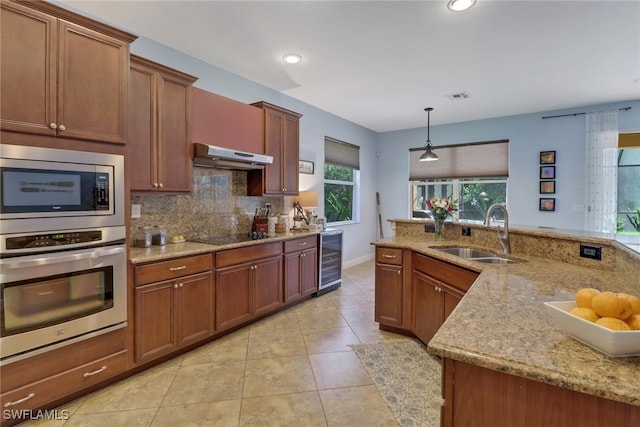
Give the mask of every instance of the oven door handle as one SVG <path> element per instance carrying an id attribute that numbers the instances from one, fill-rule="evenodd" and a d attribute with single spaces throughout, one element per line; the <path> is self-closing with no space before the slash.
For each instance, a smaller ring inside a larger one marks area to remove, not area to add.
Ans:
<path id="1" fill-rule="evenodd" d="M 87 259 L 97 259 L 102 257 L 120 254 L 125 252 L 125 247 L 116 247 L 114 248 L 93 250 L 89 252 L 67 255 L 46 256 L 45 257 L 27 260 L 18 260 L 12 259 L 2 260 L 1 264 L 4 268 L 13 269 L 49 265 L 82 260 Z"/>

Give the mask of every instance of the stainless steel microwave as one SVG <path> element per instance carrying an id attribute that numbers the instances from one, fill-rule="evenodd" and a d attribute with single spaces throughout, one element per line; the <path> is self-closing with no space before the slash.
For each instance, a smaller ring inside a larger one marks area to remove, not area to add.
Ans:
<path id="1" fill-rule="evenodd" d="M 2 145 L 0 159 L 0 217 L 3 233 L 85 228 L 123 225 L 125 221 L 124 204 L 124 163 L 123 156 L 110 154 L 14 145 Z"/>

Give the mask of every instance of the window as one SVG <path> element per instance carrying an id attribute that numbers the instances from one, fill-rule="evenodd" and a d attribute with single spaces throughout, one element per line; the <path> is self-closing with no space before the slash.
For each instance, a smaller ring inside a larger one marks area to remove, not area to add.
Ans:
<path id="1" fill-rule="evenodd" d="M 638 184 L 640 181 L 640 134 L 620 134 L 619 139 L 618 172 L 617 205 L 617 232 L 621 234 L 636 234 L 640 233 L 640 187 Z M 634 138 L 633 135 L 639 135 Z"/>
<path id="2" fill-rule="evenodd" d="M 425 201 L 430 198 L 453 197 L 459 201 L 460 210 L 452 216 L 454 220 L 474 222 L 482 222 L 485 218 L 488 207 L 495 203 L 506 203 L 508 171 L 508 140 L 482 142 L 434 147 L 434 151 L 439 156 L 439 160 L 434 162 L 420 162 L 419 158 L 425 148 L 410 149 L 410 166 L 411 218 L 432 218 L 431 212 L 427 209 Z M 501 219 L 501 212 L 496 212 L 496 219 Z"/>
<path id="3" fill-rule="evenodd" d="M 359 147 L 348 143 L 325 137 L 324 191 L 324 210 L 327 224 L 359 222 L 359 195 L 360 191 L 359 180 Z"/>
<path id="4" fill-rule="evenodd" d="M 506 199 L 507 177 L 498 178 L 475 178 L 411 181 L 412 218 L 433 218 L 425 203 L 426 199 L 437 197 L 452 197 L 459 200 L 459 212 L 454 214 L 454 220 L 470 222 L 483 222 L 489 207 L 495 203 L 504 203 Z M 496 211 L 496 219 L 501 220 L 502 211 Z"/>

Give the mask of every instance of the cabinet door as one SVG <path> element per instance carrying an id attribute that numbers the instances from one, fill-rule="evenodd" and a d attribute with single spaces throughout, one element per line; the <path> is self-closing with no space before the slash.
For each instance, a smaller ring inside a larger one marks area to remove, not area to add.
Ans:
<path id="1" fill-rule="evenodd" d="M 129 49 L 127 43 L 60 19 L 58 58 L 58 97 L 57 114 L 58 134 L 67 137 L 117 143 L 125 143 L 127 116 L 129 64 Z"/>
<path id="2" fill-rule="evenodd" d="M 273 156 L 273 163 L 264 169 L 264 186 L 263 190 L 265 194 L 282 194 L 286 192 L 282 178 L 283 159 L 281 154 L 285 118 L 283 114 L 266 108 L 265 113 L 265 150 L 266 154 Z M 297 195 L 297 185 L 295 189 Z"/>
<path id="3" fill-rule="evenodd" d="M 212 335 L 213 331 L 213 292 L 210 273 L 195 275 L 178 279 L 178 291 L 177 295 L 178 313 L 179 313 L 177 327 L 178 345 L 181 346 L 202 340 Z"/>
<path id="4" fill-rule="evenodd" d="M 385 325 L 400 327 L 403 326 L 402 322 L 403 293 L 402 270 L 401 266 L 376 263 L 375 280 L 375 321 Z"/>
<path id="5" fill-rule="evenodd" d="M 156 98 L 157 74 L 149 68 L 133 61 L 131 62 L 130 77 L 129 126 L 129 139 L 127 145 L 127 152 L 129 159 L 129 177 L 131 190 L 152 191 L 158 188 L 153 184 L 158 182 L 157 175 L 157 147 L 155 143 L 157 136 L 157 123 Z"/>
<path id="6" fill-rule="evenodd" d="M 283 137 L 281 149 L 281 180 L 283 189 L 283 194 L 294 195 L 298 195 L 299 177 L 299 119 L 288 115 L 284 115 L 283 120 Z"/>
<path id="7" fill-rule="evenodd" d="M 302 297 L 301 280 L 301 258 L 302 252 L 298 251 L 284 254 L 284 300 L 286 303 L 294 301 Z"/>
<path id="8" fill-rule="evenodd" d="M 414 271 L 412 279 L 413 297 L 413 332 L 420 340 L 426 343 L 430 340 L 442 324 L 443 314 L 443 298 L 441 290 L 440 283 L 429 277 L 419 272 Z"/>
<path id="9" fill-rule="evenodd" d="M 176 305 L 174 301 L 175 295 L 175 281 L 171 280 L 153 284 L 136 287 L 135 292 L 135 336 L 136 358 L 138 362 L 146 361 L 175 350 L 178 344 L 175 327 L 177 318 Z"/>
<path id="10" fill-rule="evenodd" d="M 192 169 L 190 148 L 191 144 L 191 83 L 178 80 L 160 72 L 158 80 L 158 149 L 157 153 L 158 159 L 158 181 L 159 190 L 180 192 L 191 191 L 192 185 Z"/>
<path id="11" fill-rule="evenodd" d="M 242 265 L 216 270 L 215 289 L 215 316 L 216 320 L 215 327 L 217 333 L 248 321 L 252 318 L 250 287 L 250 275 L 252 264 L 244 264 Z"/>
<path id="12" fill-rule="evenodd" d="M 316 249 L 311 249 L 302 252 L 300 260 L 301 268 L 300 276 L 302 296 L 310 295 L 318 291 L 318 254 Z"/>
<path id="13" fill-rule="evenodd" d="M 1 4 L 0 25 L 2 32 L 0 39 L 0 50 L 2 57 L 0 64 L 0 127 L 5 130 L 54 136 L 57 132 L 49 124 L 56 124 L 57 32 L 57 19 L 45 14 L 22 6 L 18 4 L 3 1 Z"/>
<path id="14" fill-rule="evenodd" d="M 446 286 L 442 286 L 443 302 L 443 316 L 442 323 L 446 320 L 458 304 L 464 295 L 464 293 L 456 289 Z"/>
<path id="15" fill-rule="evenodd" d="M 259 316 L 275 310 L 283 304 L 282 267 L 281 256 L 276 257 L 260 261 L 253 264 L 252 274 L 253 294 L 253 312 L 254 316 Z"/>

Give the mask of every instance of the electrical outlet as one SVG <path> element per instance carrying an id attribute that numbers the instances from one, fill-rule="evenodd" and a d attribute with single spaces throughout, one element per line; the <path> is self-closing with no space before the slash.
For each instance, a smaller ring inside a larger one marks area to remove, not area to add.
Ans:
<path id="1" fill-rule="evenodd" d="M 425 224 L 424 228 L 425 232 L 430 233 L 435 233 L 435 225 L 433 224 Z"/>
<path id="2" fill-rule="evenodd" d="M 580 244 L 580 257 L 582 257 L 597 260 L 601 260 L 601 247 L 588 245 Z"/>
<path id="3" fill-rule="evenodd" d="M 132 204 L 131 207 L 131 218 L 140 218 L 141 214 L 141 205 L 139 204 Z"/>
<path id="4" fill-rule="evenodd" d="M 461 227 L 461 234 L 464 236 L 471 236 L 471 228 L 469 227 L 463 227 L 465 226 Z"/>

